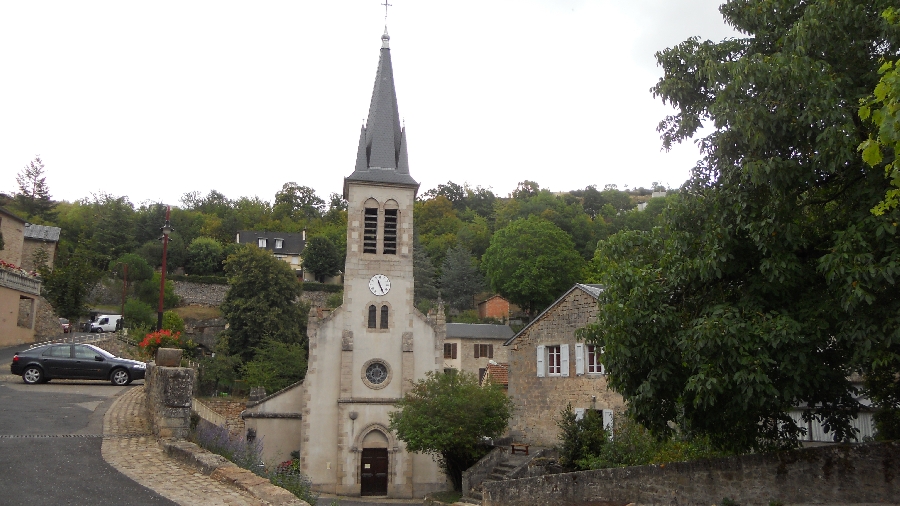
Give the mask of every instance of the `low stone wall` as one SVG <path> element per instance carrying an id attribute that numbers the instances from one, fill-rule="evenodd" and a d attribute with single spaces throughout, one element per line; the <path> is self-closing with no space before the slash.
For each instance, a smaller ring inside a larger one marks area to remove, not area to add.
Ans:
<path id="1" fill-rule="evenodd" d="M 827 446 L 761 455 L 752 455 L 655 466 L 647 466 L 579 472 L 488 483 L 483 484 L 485 506 L 511 505 L 524 506 L 539 506 L 550 504 L 606 505 L 611 504 L 718 504 L 726 497 L 739 504 L 802 503 L 833 504 L 862 503 L 880 503 L 897 504 L 900 499 L 900 463 L 900 442 Z"/>
<path id="2" fill-rule="evenodd" d="M 180 297 L 182 305 L 217 306 L 221 305 L 228 290 L 229 285 L 195 283 L 182 281 L 174 281 L 175 294 Z"/>
<path id="3" fill-rule="evenodd" d="M 147 368 L 145 380 L 145 387 L 148 397 L 148 403 L 151 423 L 154 435 L 161 438 L 186 438 L 190 429 L 190 416 L 191 412 L 194 377 L 194 372 L 193 368 L 171 367 L 163 367 L 150 363 Z"/>
<path id="4" fill-rule="evenodd" d="M 491 473 L 496 466 L 504 460 L 506 449 L 497 446 L 470 468 L 463 472 L 462 477 L 462 490 L 464 495 L 474 488 L 480 487 L 482 483 Z"/>

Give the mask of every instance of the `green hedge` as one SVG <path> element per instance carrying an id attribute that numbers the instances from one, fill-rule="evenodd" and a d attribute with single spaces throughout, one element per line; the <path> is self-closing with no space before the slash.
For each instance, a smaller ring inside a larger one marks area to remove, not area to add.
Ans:
<path id="1" fill-rule="evenodd" d="M 303 282 L 303 290 L 313 292 L 317 291 L 324 292 L 337 293 L 343 291 L 343 285 L 330 284 L 326 284 L 315 282 Z"/>
<path id="2" fill-rule="evenodd" d="M 207 275 L 167 275 L 167 279 L 174 281 L 190 282 L 204 284 L 227 284 L 227 280 L 225 276 Z"/>

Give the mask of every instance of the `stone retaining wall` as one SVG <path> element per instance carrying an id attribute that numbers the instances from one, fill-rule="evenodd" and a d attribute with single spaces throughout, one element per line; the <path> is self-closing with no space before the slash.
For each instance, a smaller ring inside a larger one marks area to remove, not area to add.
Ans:
<path id="1" fill-rule="evenodd" d="M 212 307 L 221 305 L 228 290 L 229 285 L 213 284 L 207 284 L 179 281 L 174 281 L 175 293 L 180 297 L 182 305 L 191 305 L 208 306 Z"/>
<path id="2" fill-rule="evenodd" d="M 897 504 L 900 496 L 900 464 L 900 442 L 834 445 L 761 455 L 751 455 L 654 466 L 647 466 L 568 473 L 506 481 L 484 483 L 484 505 L 542 506 L 548 504 L 704 504 L 719 504 L 726 497 L 738 504 L 803 503 L 831 504 L 878 503 Z"/>
<path id="3" fill-rule="evenodd" d="M 163 367 L 150 363 L 147 368 L 145 380 L 145 387 L 148 397 L 148 406 L 154 435 L 161 438 L 177 438 L 181 439 L 187 437 L 190 429 L 190 416 L 191 412 L 194 377 L 194 372 L 193 368 L 171 367 Z"/>

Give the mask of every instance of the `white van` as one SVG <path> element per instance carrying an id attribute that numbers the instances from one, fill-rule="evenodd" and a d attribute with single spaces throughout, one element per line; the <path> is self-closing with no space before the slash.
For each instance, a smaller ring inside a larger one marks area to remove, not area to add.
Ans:
<path id="1" fill-rule="evenodd" d="M 91 323 L 90 332 L 112 332 L 116 331 L 118 322 L 123 317 L 120 315 L 98 315 L 97 320 Z"/>

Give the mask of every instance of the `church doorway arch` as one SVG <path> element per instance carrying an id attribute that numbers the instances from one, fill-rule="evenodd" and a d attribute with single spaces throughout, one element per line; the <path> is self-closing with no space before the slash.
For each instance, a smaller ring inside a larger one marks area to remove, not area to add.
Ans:
<path id="1" fill-rule="evenodd" d="M 362 443 L 360 476 L 361 496 L 386 496 L 388 487 L 389 463 L 388 445 L 389 441 L 386 435 L 381 430 L 375 429 L 368 432 L 364 437 Z"/>

